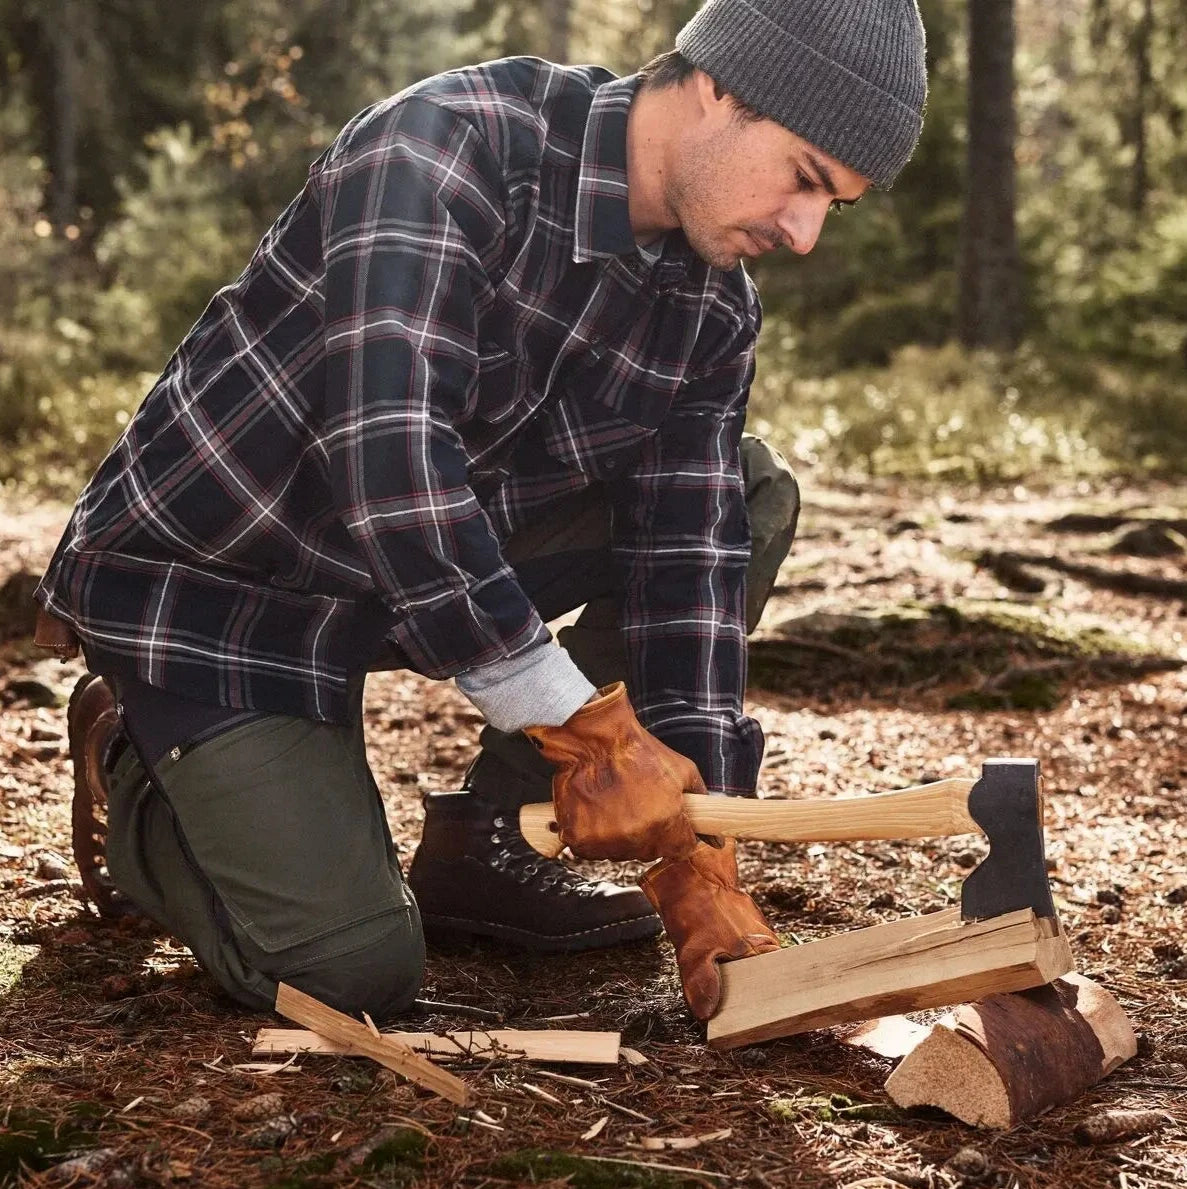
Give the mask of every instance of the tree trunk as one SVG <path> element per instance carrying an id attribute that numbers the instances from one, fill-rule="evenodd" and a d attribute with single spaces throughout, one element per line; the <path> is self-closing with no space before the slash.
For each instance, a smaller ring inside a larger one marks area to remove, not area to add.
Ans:
<path id="1" fill-rule="evenodd" d="M 1152 74 L 1151 69 L 1151 45 L 1154 21 L 1153 0 L 1144 0 L 1142 16 L 1135 32 L 1134 45 L 1137 78 L 1133 119 L 1134 158 L 1132 183 L 1131 208 L 1138 217 L 1144 213 L 1149 189 L 1149 173 L 1147 147 L 1147 121 Z"/>
<path id="2" fill-rule="evenodd" d="M 69 226 L 77 225 L 78 163 L 78 80 L 79 59 L 75 23 L 74 0 L 46 0 L 43 12 L 43 29 L 50 58 L 52 87 L 52 119 L 49 131 L 50 153 L 49 212 L 56 234 L 63 236 Z"/>
<path id="3" fill-rule="evenodd" d="M 558 63 L 567 63 L 570 55 L 570 36 L 572 20 L 572 0 L 547 0 L 545 7 L 545 15 L 547 23 L 547 56 L 549 60 Z"/>
<path id="4" fill-rule="evenodd" d="M 962 341 L 968 346 L 1011 350 L 1018 345 L 1022 330 L 1021 275 L 1015 220 L 1014 6 L 1012 0 L 969 0 L 969 72 L 967 178 L 963 232 L 959 325 Z"/>

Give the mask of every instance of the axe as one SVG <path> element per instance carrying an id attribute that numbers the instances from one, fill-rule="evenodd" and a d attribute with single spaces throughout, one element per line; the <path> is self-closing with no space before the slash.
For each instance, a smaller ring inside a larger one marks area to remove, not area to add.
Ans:
<path id="1" fill-rule="evenodd" d="M 762 800 L 685 793 L 684 807 L 697 833 L 773 842 L 899 840 L 983 832 L 989 841 L 989 855 L 963 880 L 961 918 L 967 921 L 987 919 L 1018 910 L 1031 909 L 1038 918 L 1056 918 L 1047 875 L 1043 831 L 1043 804 L 1038 760 L 1007 758 L 984 761 L 980 779 L 953 778 L 888 793 L 822 800 Z M 556 857 L 562 849 L 551 802 L 524 805 L 520 812 L 520 831 L 531 846 L 544 856 Z"/>

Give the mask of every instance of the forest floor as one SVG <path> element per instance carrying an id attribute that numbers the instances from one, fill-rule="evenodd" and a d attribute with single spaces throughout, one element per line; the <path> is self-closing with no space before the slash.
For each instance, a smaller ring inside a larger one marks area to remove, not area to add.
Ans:
<path id="1" fill-rule="evenodd" d="M 108 923 L 80 900 L 70 849 L 70 776 L 63 704 L 81 665 L 42 659 L 23 634 L 22 601 L 64 524 L 64 507 L 0 507 L 0 784 L 0 1184 L 259 1186 L 831 1186 L 996 1186 L 1136 1189 L 1187 1184 L 1187 877 L 1181 807 L 1186 792 L 1187 496 L 1170 488 L 1108 488 L 925 495 L 887 486 L 814 491 L 754 649 L 750 704 L 769 739 L 761 793 L 795 797 L 851 795 L 977 772 L 985 757 L 1038 756 L 1046 779 L 1048 853 L 1057 906 L 1081 971 L 1114 992 L 1136 1024 L 1140 1053 L 1076 1102 L 1004 1133 L 972 1129 L 936 1111 L 899 1111 L 881 1089 L 891 1064 L 824 1031 L 717 1054 L 684 1008 L 667 942 L 548 959 L 489 945 L 430 951 L 424 998 L 496 1014 L 508 1026 L 614 1029 L 647 1060 L 639 1065 L 542 1067 L 503 1060 L 454 1065 L 473 1089 L 479 1111 L 458 1109 L 364 1060 L 304 1055 L 278 1073 L 246 1069 L 256 1029 L 279 1022 L 230 1004 L 181 947 L 145 923 Z M 833 845 L 741 845 L 741 878 L 787 944 L 954 904 L 977 838 Z M 450 686 L 388 673 L 369 682 L 365 705 L 371 757 L 405 864 L 417 841 L 423 792 L 456 787 L 474 748 L 478 717 Z M 1091 1147 L 1074 1141 L 1075 1124 L 1115 1107 L 1165 1111 L 1161 1125 L 1139 1139 Z M 411 1014 L 399 1026 L 421 1030 L 475 1027 L 473 1013 L 438 1009 Z"/>

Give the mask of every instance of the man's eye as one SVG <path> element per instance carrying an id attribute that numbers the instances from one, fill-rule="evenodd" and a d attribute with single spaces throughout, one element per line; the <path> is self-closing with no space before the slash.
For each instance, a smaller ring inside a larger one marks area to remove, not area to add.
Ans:
<path id="1" fill-rule="evenodd" d="M 801 171 L 797 171 L 796 177 L 798 186 L 801 191 L 812 191 L 815 187 L 815 183 L 805 174 Z"/>

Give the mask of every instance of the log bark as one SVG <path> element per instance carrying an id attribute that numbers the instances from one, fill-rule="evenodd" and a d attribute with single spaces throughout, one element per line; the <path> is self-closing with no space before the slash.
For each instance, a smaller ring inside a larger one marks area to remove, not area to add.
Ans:
<path id="1" fill-rule="evenodd" d="M 1136 1053 L 1136 1037 L 1124 1011 L 1108 991 L 1080 975 L 1069 974 L 1045 986 L 1009 994 L 994 994 L 979 1002 L 963 1005 L 935 1024 L 888 1078 L 885 1090 L 900 1107 L 935 1106 L 972 1125 L 1006 1129 L 1058 1105 L 1069 1103 Z"/>

